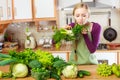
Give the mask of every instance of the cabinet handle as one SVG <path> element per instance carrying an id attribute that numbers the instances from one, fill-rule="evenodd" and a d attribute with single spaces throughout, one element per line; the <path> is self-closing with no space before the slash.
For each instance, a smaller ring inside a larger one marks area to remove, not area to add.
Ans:
<path id="1" fill-rule="evenodd" d="M 0 7 L 0 18 L 3 17 L 3 7 Z"/>
<path id="2" fill-rule="evenodd" d="M 7 12 L 7 17 L 9 18 L 11 15 L 10 7 L 8 7 Z"/>
<path id="3" fill-rule="evenodd" d="M 34 9 L 34 19 L 36 16 L 36 12 L 37 14 L 36 6 Z"/>
<path id="4" fill-rule="evenodd" d="M 17 16 L 17 10 L 15 6 L 14 11 L 14 16 Z"/>

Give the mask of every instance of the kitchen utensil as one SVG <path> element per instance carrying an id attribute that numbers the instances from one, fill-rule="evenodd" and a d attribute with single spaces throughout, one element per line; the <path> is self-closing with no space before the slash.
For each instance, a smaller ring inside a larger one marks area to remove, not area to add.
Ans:
<path id="1" fill-rule="evenodd" d="M 116 39 L 117 37 L 117 33 L 115 29 L 111 27 L 111 20 L 110 15 L 108 19 L 109 28 L 106 29 L 103 33 L 104 38 L 109 41 L 111 42 L 112 41 Z M 111 14 L 110 12 L 109 15 Z"/>

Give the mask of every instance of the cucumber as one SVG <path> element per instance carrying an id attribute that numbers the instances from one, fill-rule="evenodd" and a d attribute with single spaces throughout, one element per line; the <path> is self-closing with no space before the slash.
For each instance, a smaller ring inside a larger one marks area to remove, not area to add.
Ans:
<path id="1" fill-rule="evenodd" d="M 77 71 L 80 72 L 84 75 L 86 76 L 90 76 L 92 74 L 88 71 L 84 70 L 81 70 Z"/>
<path id="2" fill-rule="evenodd" d="M 57 80 L 61 80 L 61 77 L 55 73 L 53 72 L 51 72 L 50 75 L 50 77 L 56 79 Z"/>
<path id="3" fill-rule="evenodd" d="M 80 71 L 79 70 L 77 75 L 79 78 L 83 78 L 84 76 L 82 72 Z"/>

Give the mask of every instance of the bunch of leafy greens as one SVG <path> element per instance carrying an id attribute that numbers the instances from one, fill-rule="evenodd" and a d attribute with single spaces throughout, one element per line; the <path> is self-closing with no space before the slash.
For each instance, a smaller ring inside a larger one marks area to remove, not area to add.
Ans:
<path id="1" fill-rule="evenodd" d="M 53 55 L 49 52 L 40 50 L 39 49 L 35 51 L 35 53 L 37 56 L 38 61 L 41 62 L 42 65 L 46 68 L 52 66 L 53 63 L 52 63 L 54 59 Z"/>
<path id="2" fill-rule="evenodd" d="M 62 41 L 63 40 L 69 41 L 74 40 L 74 36 L 71 30 L 67 30 L 62 28 L 60 30 L 56 30 L 53 36 L 53 41 L 54 39 L 55 43 L 58 43 Z"/>
<path id="3" fill-rule="evenodd" d="M 77 39 L 80 37 L 80 34 L 83 28 L 85 28 L 85 25 L 81 25 L 77 24 L 72 28 L 72 31 L 76 40 Z"/>
<path id="4" fill-rule="evenodd" d="M 67 30 L 62 28 L 60 30 L 56 30 L 53 36 L 53 41 L 54 39 L 55 43 L 61 43 L 62 40 L 69 41 L 71 41 L 76 39 L 80 36 L 79 35 L 83 28 L 86 28 L 84 26 L 86 25 L 82 25 L 76 24 L 71 30 Z"/>
<path id="5" fill-rule="evenodd" d="M 9 54 L 14 60 L 16 58 L 17 59 L 16 62 L 18 63 L 22 63 L 28 65 L 28 63 L 32 60 L 36 59 L 37 57 L 37 56 L 33 50 L 28 48 L 26 49 L 24 49 L 24 50 L 20 52 L 12 51 L 9 52 Z"/>

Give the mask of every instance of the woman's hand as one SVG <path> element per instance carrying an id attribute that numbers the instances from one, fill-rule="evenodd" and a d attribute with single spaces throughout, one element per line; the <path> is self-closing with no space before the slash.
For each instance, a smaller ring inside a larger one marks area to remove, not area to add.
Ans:
<path id="1" fill-rule="evenodd" d="M 65 29 L 69 30 L 73 28 L 72 27 L 68 25 L 67 26 L 66 24 Z"/>
<path id="2" fill-rule="evenodd" d="M 83 28 L 81 32 L 83 34 L 87 34 L 88 32 L 89 31 L 85 28 Z"/>

